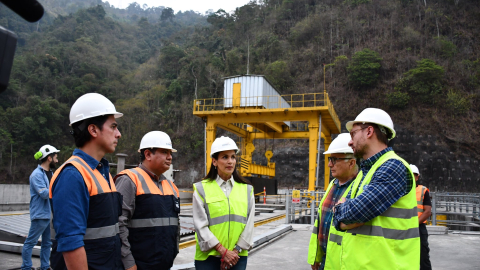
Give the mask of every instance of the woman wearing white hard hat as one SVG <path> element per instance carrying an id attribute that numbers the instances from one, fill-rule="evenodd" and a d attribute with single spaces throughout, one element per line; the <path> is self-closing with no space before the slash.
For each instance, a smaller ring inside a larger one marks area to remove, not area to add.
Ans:
<path id="1" fill-rule="evenodd" d="M 327 252 L 327 245 L 334 244 L 328 247 L 329 252 L 333 249 L 342 248 L 335 242 L 329 241 L 329 234 L 340 237 L 344 233 L 337 231 L 331 227 L 332 215 L 332 208 L 347 195 L 351 187 L 351 184 L 357 175 L 358 171 L 352 148 L 348 146 L 351 136 L 347 133 L 341 133 L 332 142 L 328 150 L 322 154 L 331 156 L 328 157 L 328 163 L 331 173 L 334 178 L 330 183 L 319 205 L 318 212 L 319 213 L 315 223 L 314 231 L 311 236 L 308 254 L 308 262 L 311 266 L 312 270 L 323 270 L 327 262 L 330 269 L 339 269 L 341 265 L 335 265 L 335 261 L 328 257 Z M 335 236 L 330 238 L 334 240 Z"/>
<path id="2" fill-rule="evenodd" d="M 197 242 L 195 258 L 195 266 L 197 270 L 218 269 L 226 269 L 241 270 L 246 269 L 248 250 L 253 246 L 254 204 L 253 188 L 249 181 L 240 176 L 236 169 L 236 155 L 239 151 L 237 145 L 231 138 L 222 136 L 214 141 L 211 147 L 212 164 L 206 177 L 200 182 L 194 184 L 193 205 L 193 217 Z"/>

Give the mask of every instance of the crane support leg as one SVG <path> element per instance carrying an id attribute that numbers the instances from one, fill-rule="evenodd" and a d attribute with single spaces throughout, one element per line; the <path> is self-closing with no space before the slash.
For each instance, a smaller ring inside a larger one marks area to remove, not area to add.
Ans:
<path id="1" fill-rule="evenodd" d="M 318 141 L 320 140 L 319 133 L 320 135 L 319 128 L 320 128 L 319 121 L 319 115 L 316 115 L 316 117 L 309 120 L 309 178 L 308 191 L 315 191 L 316 175 L 317 163 L 318 145 Z"/>
<path id="2" fill-rule="evenodd" d="M 207 170 L 206 175 L 209 172 L 212 161 L 210 154 L 211 147 L 216 137 L 216 123 L 212 121 L 208 120 L 207 119 L 206 132 L 206 166 Z"/>

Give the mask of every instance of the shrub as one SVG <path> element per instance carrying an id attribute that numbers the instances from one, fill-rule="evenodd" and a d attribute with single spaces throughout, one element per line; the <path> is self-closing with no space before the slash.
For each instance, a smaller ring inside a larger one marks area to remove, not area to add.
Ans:
<path id="1" fill-rule="evenodd" d="M 459 115 L 467 113 L 470 110 L 471 106 L 471 96 L 466 96 L 459 92 L 452 89 L 448 91 L 446 103 L 447 107 L 451 110 L 452 113 Z"/>
<path id="2" fill-rule="evenodd" d="M 380 61 L 382 60 L 376 52 L 366 48 L 354 54 L 351 62 L 347 68 L 349 81 L 353 84 L 353 86 L 358 88 L 375 85 L 377 83 L 379 76 L 379 71 L 381 66 Z"/>
<path id="3" fill-rule="evenodd" d="M 390 107 L 403 108 L 407 107 L 408 103 L 409 103 L 410 97 L 408 93 L 397 91 L 395 91 L 395 92 L 387 94 L 386 100 Z"/>

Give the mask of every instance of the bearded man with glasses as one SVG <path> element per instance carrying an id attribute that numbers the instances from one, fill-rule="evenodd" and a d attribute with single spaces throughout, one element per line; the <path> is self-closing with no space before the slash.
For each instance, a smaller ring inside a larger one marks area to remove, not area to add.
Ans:
<path id="1" fill-rule="evenodd" d="M 359 114 L 354 121 L 347 122 L 346 127 L 350 133 L 351 139 L 349 145 L 353 149 L 355 157 L 362 159 L 359 173 L 354 181 L 346 198 L 334 207 L 334 213 L 327 250 L 326 269 L 385 269 L 408 270 L 420 268 L 420 242 L 418 224 L 417 204 L 414 178 L 409 163 L 397 155 L 387 144 L 396 134 L 390 117 L 384 110 L 373 108 L 367 108 Z M 331 237 L 334 231 L 343 232 L 339 237 Z M 334 262 L 329 265 L 329 258 Z"/>

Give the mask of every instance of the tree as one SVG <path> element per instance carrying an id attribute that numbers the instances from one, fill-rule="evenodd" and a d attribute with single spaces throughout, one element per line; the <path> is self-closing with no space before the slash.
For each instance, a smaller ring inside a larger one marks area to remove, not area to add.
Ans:
<path id="1" fill-rule="evenodd" d="M 416 95 L 423 101 L 429 103 L 434 103 L 437 96 L 441 93 L 442 89 L 442 79 L 445 72 L 443 68 L 435 63 L 433 60 L 427 59 L 423 59 L 417 62 L 417 67 L 410 70 L 403 74 L 404 78 L 400 79 L 395 88 L 398 91 L 407 91 L 412 93 Z"/>
<path id="2" fill-rule="evenodd" d="M 347 68 L 349 81 L 353 84 L 354 87 L 359 88 L 375 85 L 378 81 L 382 58 L 379 57 L 378 53 L 367 48 L 361 50 L 363 51 L 356 52 L 352 58 L 351 62 Z"/>
<path id="3" fill-rule="evenodd" d="M 174 14 L 174 10 L 168 7 L 166 8 L 162 11 L 161 18 L 160 16 L 161 21 L 165 21 L 169 20 L 172 21 L 175 16 Z"/>

